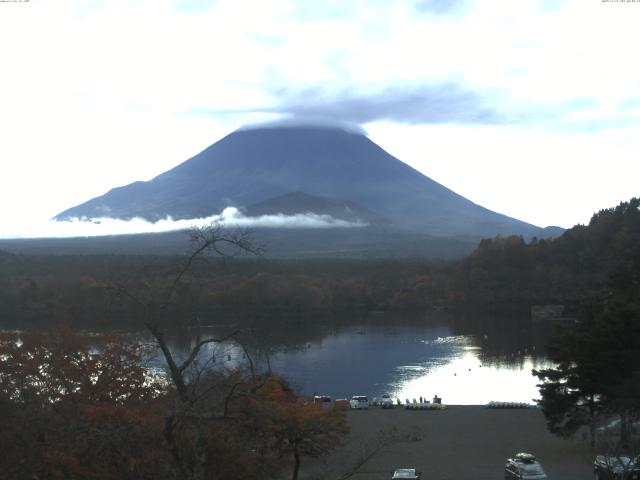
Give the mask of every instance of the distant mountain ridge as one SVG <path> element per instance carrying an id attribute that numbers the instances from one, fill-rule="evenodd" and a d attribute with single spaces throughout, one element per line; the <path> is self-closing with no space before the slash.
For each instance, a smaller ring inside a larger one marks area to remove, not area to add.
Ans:
<path id="1" fill-rule="evenodd" d="M 332 127 L 289 126 L 237 130 L 185 162 L 147 182 L 137 182 L 110 190 L 106 194 L 61 212 L 55 219 L 108 217 L 126 219 L 140 217 L 154 221 L 170 216 L 175 219 L 201 218 L 217 214 L 228 206 L 251 207 L 255 213 L 258 204 L 271 201 L 272 208 L 276 198 L 296 193 L 301 195 L 338 199 L 343 202 L 352 202 L 372 215 L 387 220 L 392 227 L 439 236 L 462 235 L 476 237 L 512 234 L 543 237 L 562 232 L 559 228 L 550 231 L 489 210 L 468 200 L 405 164 L 385 151 L 364 135 Z"/>
<path id="2" fill-rule="evenodd" d="M 390 223 L 381 216 L 355 203 L 348 200 L 309 195 L 302 192 L 293 192 L 272 198 L 247 207 L 244 212 L 248 217 L 258 217 L 266 215 L 303 215 L 307 214 L 326 215 L 335 219 L 358 224 L 375 225 L 384 225 Z"/>

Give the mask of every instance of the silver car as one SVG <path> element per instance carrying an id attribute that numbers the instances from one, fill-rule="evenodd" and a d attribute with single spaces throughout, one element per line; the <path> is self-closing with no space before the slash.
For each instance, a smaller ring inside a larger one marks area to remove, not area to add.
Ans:
<path id="1" fill-rule="evenodd" d="M 396 469 L 393 473 L 392 480 L 398 480 L 402 479 L 407 480 L 419 480 L 421 476 L 421 472 L 417 472 L 414 468 L 408 469 L 410 468 L 404 468 L 400 469 Z"/>
<path id="2" fill-rule="evenodd" d="M 533 454 L 521 452 L 515 455 L 513 458 L 507 459 L 504 472 L 505 480 L 545 480 L 548 478 L 541 465 L 537 460 Z"/>
<path id="3" fill-rule="evenodd" d="M 350 401 L 350 405 L 352 409 L 368 409 L 369 405 L 368 397 L 360 395 L 361 396 L 353 396 L 351 400 Z"/>

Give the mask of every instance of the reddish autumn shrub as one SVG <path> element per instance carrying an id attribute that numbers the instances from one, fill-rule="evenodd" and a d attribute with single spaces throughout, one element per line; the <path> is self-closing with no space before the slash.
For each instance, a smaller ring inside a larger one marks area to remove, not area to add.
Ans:
<path id="1" fill-rule="evenodd" d="M 142 364 L 140 347 L 116 335 L 89 335 L 76 333 L 67 328 L 61 327 L 42 333 L 0 333 L 0 432 L 0 470 L 6 479 L 88 479 L 161 478 L 169 471 L 162 435 L 164 391 L 160 379 L 150 378 Z"/>

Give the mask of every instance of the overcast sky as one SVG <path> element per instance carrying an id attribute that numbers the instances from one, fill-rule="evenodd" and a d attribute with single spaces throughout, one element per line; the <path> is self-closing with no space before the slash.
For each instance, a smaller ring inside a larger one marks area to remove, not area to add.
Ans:
<path id="1" fill-rule="evenodd" d="M 374 142 L 426 175 L 485 207 L 540 226 L 586 224 L 593 212 L 640 194 L 640 2 L 589 0 L 445 0 L 369 1 L 215 0 L 9 1 L 0 1 L 0 237 L 26 235 L 58 212 L 135 180 L 146 180 L 170 169 L 242 125 L 288 117 L 312 117 L 360 125 Z"/>

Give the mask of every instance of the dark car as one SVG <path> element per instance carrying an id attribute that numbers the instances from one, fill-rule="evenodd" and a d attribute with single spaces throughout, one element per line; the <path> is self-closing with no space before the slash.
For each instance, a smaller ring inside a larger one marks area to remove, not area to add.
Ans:
<path id="1" fill-rule="evenodd" d="M 622 456 L 613 456 L 599 455 L 595 457 L 594 466 L 594 475 L 596 480 L 640 480 L 640 457 L 633 459 Z"/>
<path id="2" fill-rule="evenodd" d="M 322 395 L 315 395 L 313 399 L 313 403 L 318 404 L 330 404 L 332 400 L 330 396 Z"/>
<path id="3" fill-rule="evenodd" d="M 533 454 L 521 452 L 517 454 L 512 458 L 507 459 L 505 467 L 505 480 L 545 480 L 548 478 L 541 465 L 537 460 Z"/>

